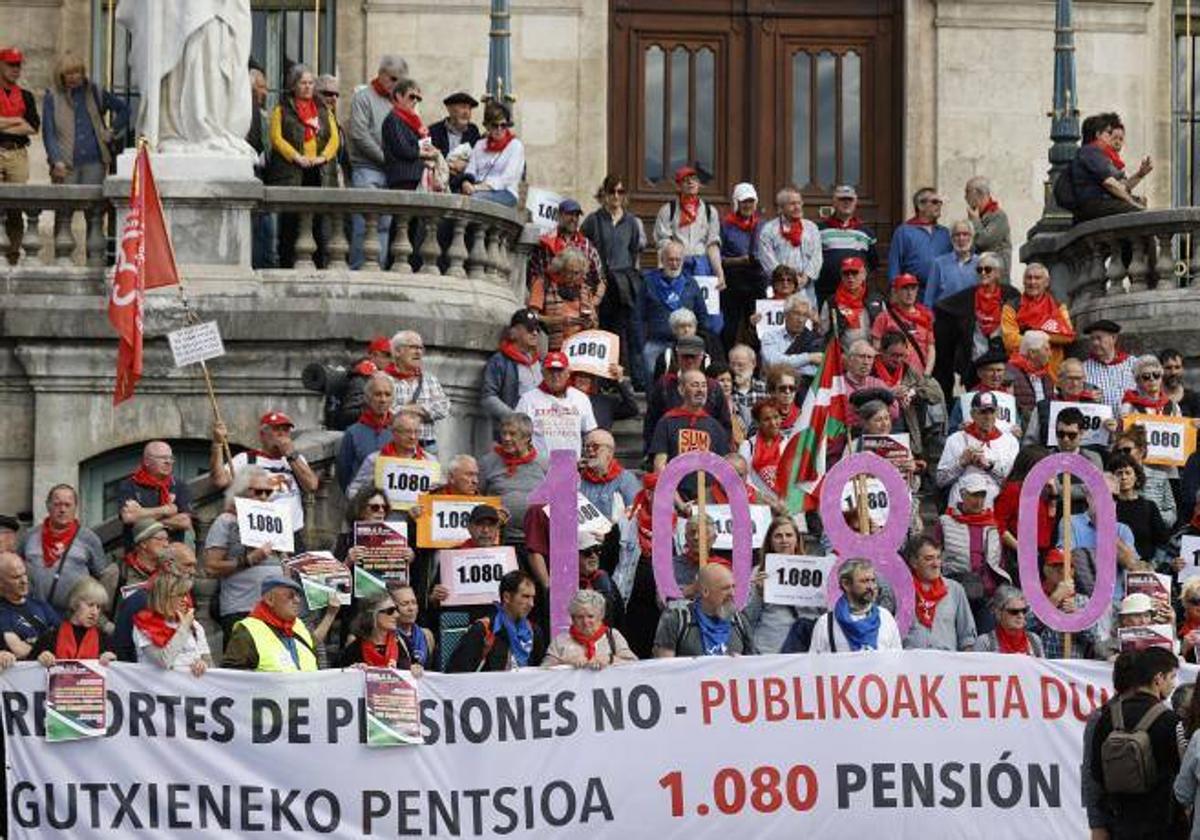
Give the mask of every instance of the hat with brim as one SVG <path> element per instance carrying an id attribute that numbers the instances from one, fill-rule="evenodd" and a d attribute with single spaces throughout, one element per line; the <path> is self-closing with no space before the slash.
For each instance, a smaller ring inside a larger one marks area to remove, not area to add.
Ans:
<path id="1" fill-rule="evenodd" d="M 1007 356 L 1003 351 L 995 350 L 991 350 L 976 358 L 972 363 L 972 369 L 977 373 L 983 367 L 994 364 L 1007 364 L 1008 360 Z"/>
<path id="2" fill-rule="evenodd" d="M 964 475 L 959 482 L 960 493 L 967 494 L 985 493 L 992 487 L 985 476 L 980 473 L 972 472 Z"/>
<path id="3" fill-rule="evenodd" d="M 23 65 L 23 55 L 21 51 L 13 46 L 8 48 L 0 49 L 0 63 L 15 65 Z"/>
<path id="4" fill-rule="evenodd" d="M 1114 321 L 1107 319 L 1102 319 L 1091 324 L 1084 329 L 1084 334 L 1089 335 L 1095 332 L 1104 332 L 1116 335 L 1120 334 L 1122 329 L 1120 325 Z"/>
<path id="5" fill-rule="evenodd" d="M 705 343 L 703 339 L 698 336 L 683 336 L 675 340 L 675 352 L 680 355 L 703 355 L 705 352 Z"/>
<path id="6" fill-rule="evenodd" d="M 292 590 L 303 597 L 304 591 L 302 585 L 296 580 L 279 576 L 275 576 L 266 579 L 261 583 L 260 593 L 264 596 L 274 589 L 280 587 L 285 587 Z"/>
<path id="7" fill-rule="evenodd" d="M 1121 616 L 1134 615 L 1151 612 L 1153 609 L 1153 603 L 1149 595 L 1142 593 L 1133 593 L 1125 597 L 1120 604 L 1119 613 Z"/>
<path id="8" fill-rule="evenodd" d="M 168 530 L 162 523 L 154 519 L 147 518 L 142 519 L 135 523 L 132 533 L 132 537 L 134 544 L 138 544 L 155 536 L 160 533 L 164 533 Z"/>
<path id="9" fill-rule="evenodd" d="M 475 98 L 465 91 L 458 91 L 451 94 L 443 99 L 443 104 L 447 106 L 457 104 L 468 104 L 473 108 L 478 107 L 479 103 Z"/>
<path id="10" fill-rule="evenodd" d="M 475 524 L 486 521 L 499 522 L 500 518 L 499 512 L 493 506 L 486 504 L 479 504 L 474 507 L 471 512 L 469 518 L 469 524 Z"/>

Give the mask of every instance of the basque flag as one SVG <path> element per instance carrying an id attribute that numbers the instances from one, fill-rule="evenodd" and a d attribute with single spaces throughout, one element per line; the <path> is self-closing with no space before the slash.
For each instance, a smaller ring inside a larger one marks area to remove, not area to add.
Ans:
<path id="1" fill-rule="evenodd" d="M 165 220 L 145 144 L 139 144 L 131 185 L 129 211 L 122 230 L 108 303 L 108 318 L 119 336 L 119 342 L 113 403 L 117 405 L 133 396 L 136 385 L 142 374 L 143 336 L 143 307 L 145 290 L 164 286 L 179 285 L 179 278 Z"/>

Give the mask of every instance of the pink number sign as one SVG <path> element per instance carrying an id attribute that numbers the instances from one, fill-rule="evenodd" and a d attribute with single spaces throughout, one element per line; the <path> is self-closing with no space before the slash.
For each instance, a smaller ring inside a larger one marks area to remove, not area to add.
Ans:
<path id="1" fill-rule="evenodd" d="M 579 574 L 578 535 L 578 491 L 580 480 L 575 452 L 568 450 L 556 450 L 551 453 L 549 467 L 546 477 L 528 496 L 530 504 L 549 504 L 549 547 L 548 570 L 550 578 L 550 607 L 551 639 L 571 626 L 567 609 L 578 588 Z"/>

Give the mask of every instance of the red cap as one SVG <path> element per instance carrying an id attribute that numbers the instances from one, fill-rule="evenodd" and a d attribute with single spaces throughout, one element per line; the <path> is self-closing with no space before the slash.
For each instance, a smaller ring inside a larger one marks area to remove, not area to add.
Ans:
<path id="1" fill-rule="evenodd" d="M 356 364 L 353 369 L 355 373 L 364 376 L 370 376 L 379 371 L 379 368 L 373 362 L 368 359 L 363 359 Z"/>
<path id="2" fill-rule="evenodd" d="M 389 338 L 385 336 L 375 336 L 370 341 L 366 352 L 371 353 L 383 352 L 381 353 L 391 353 L 391 342 Z"/>
<path id="3" fill-rule="evenodd" d="M 1050 548 L 1045 554 L 1043 561 L 1044 565 L 1055 566 L 1060 566 L 1064 565 L 1064 555 L 1062 550 L 1057 548 Z"/>
<path id="4" fill-rule="evenodd" d="M 278 411 L 270 411 L 262 416 L 260 420 L 260 427 L 276 427 L 285 426 L 295 428 L 295 423 L 285 414 Z"/>
<path id="5" fill-rule="evenodd" d="M 686 177 L 698 177 L 698 172 L 694 167 L 688 166 L 683 166 L 675 170 L 674 179 L 677 184 L 681 183 Z"/>
<path id="6" fill-rule="evenodd" d="M 547 353 L 543 361 L 543 368 L 550 370 L 569 369 L 569 360 L 565 353 L 557 351 Z"/>
<path id="7" fill-rule="evenodd" d="M 23 64 L 23 55 L 21 51 L 15 47 L 8 47 L 0 50 L 0 63 L 4 63 L 8 64 L 17 65 Z"/>
<path id="8" fill-rule="evenodd" d="M 900 288 L 912 286 L 919 286 L 919 281 L 917 277 L 911 274 L 906 273 L 902 273 L 895 276 L 892 282 L 893 288 Z"/>
<path id="9" fill-rule="evenodd" d="M 844 272 L 849 270 L 856 271 L 862 270 L 866 267 L 864 261 L 858 257 L 848 257 L 842 260 L 841 269 Z"/>

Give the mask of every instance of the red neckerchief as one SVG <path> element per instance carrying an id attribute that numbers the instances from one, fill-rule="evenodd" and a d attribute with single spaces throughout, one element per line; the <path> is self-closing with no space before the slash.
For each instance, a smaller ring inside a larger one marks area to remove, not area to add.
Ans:
<path id="1" fill-rule="evenodd" d="M 317 136 L 319 129 L 319 109 L 315 98 L 305 100 L 297 97 L 293 99 L 296 112 L 304 128 L 304 143 L 311 141 Z"/>
<path id="2" fill-rule="evenodd" d="M 711 487 L 712 504 L 729 504 L 729 497 L 724 488 L 720 483 L 714 483 Z M 745 482 L 745 487 L 749 504 L 756 504 L 758 500 L 757 489 L 754 485 Z"/>
<path id="3" fill-rule="evenodd" d="M 735 227 L 747 233 L 751 233 L 762 217 L 760 213 L 755 212 L 749 217 L 744 217 L 732 210 L 724 216 L 723 221 L 730 226 Z"/>
<path id="4" fill-rule="evenodd" d="M 20 86 L 14 86 L 10 88 L 0 87 L 0 117 L 15 118 L 24 118 L 26 106 Z"/>
<path id="5" fill-rule="evenodd" d="M 699 196 L 690 196 L 678 195 L 679 217 L 678 225 L 680 228 L 689 226 L 697 220 L 700 201 Z"/>
<path id="6" fill-rule="evenodd" d="M 1160 412 L 1165 409 L 1167 405 L 1170 401 L 1169 397 L 1164 394 L 1158 398 L 1154 398 L 1146 396 L 1135 390 L 1126 390 L 1122 398 L 1122 403 L 1130 404 L 1139 408 Z"/>
<path id="7" fill-rule="evenodd" d="M 792 247 L 800 247 L 802 240 L 804 231 L 803 224 L 803 219 L 797 220 L 792 224 L 781 216 L 779 219 L 779 225 L 780 235 L 789 242 Z"/>
<path id="8" fill-rule="evenodd" d="M 846 321 L 848 328 L 857 330 L 860 326 L 860 319 L 865 308 L 866 286 L 864 282 L 857 294 L 850 292 L 843 281 L 838 283 L 834 298 L 835 306 Z"/>
<path id="9" fill-rule="evenodd" d="M 1102 140 L 1098 138 L 1092 142 L 1113 164 L 1119 170 L 1124 170 L 1126 165 L 1118 153 L 1113 147 Z"/>
<path id="10" fill-rule="evenodd" d="M 843 220 L 832 215 L 824 220 L 825 227 L 831 229 L 859 229 L 861 226 L 861 222 L 858 218 L 853 216 Z"/>
<path id="11" fill-rule="evenodd" d="M 693 410 L 682 407 L 677 407 L 669 410 L 663 414 L 663 418 L 686 418 L 690 428 L 694 428 L 697 421 L 702 418 L 709 417 L 707 411 L 703 408 Z"/>
<path id="12" fill-rule="evenodd" d="M 914 574 L 913 579 L 915 594 L 915 608 L 916 616 L 920 623 L 931 630 L 938 602 L 949 593 L 944 578 L 939 576 L 933 583 L 925 584 Z"/>
<path id="13" fill-rule="evenodd" d="M 605 484 L 614 480 L 624 471 L 623 466 L 614 458 L 610 463 L 605 473 L 597 473 L 589 467 L 585 467 L 581 472 L 581 479 L 589 483 L 596 484 Z"/>
<path id="14" fill-rule="evenodd" d="M 393 361 L 384 371 L 397 380 L 407 380 L 419 378 L 422 375 L 420 369 L 402 371 Z"/>
<path id="15" fill-rule="evenodd" d="M 574 247 L 580 250 L 584 250 L 587 244 L 584 235 L 578 231 L 569 237 L 564 237 L 557 229 L 553 232 L 542 235 L 539 239 L 539 243 L 553 254 L 557 255 L 569 247 Z"/>
<path id="16" fill-rule="evenodd" d="M 572 625 L 569 629 L 570 637 L 585 649 L 585 656 L 588 661 L 592 660 L 596 653 L 596 643 L 608 633 L 608 626 L 602 622 L 599 626 L 595 633 L 590 636 L 585 635 Z"/>
<path id="17" fill-rule="evenodd" d="M 1048 292 L 1035 299 L 1022 294 L 1017 314 L 1017 320 L 1022 332 L 1029 330 L 1040 330 L 1045 332 L 1058 334 L 1068 332 L 1061 324 L 1059 306 L 1056 300 Z"/>
<path id="18" fill-rule="evenodd" d="M 1010 358 L 1009 363 L 1014 367 L 1024 372 L 1031 378 L 1039 378 L 1049 374 L 1048 364 L 1040 367 L 1035 367 L 1033 363 L 1026 357 L 1018 352 L 1013 354 Z"/>
<path id="19" fill-rule="evenodd" d="M 872 369 L 872 373 L 892 389 L 899 385 L 903 377 L 905 370 L 905 365 L 899 365 L 894 373 L 884 364 L 882 355 L 877 355 Z"/>
<path id="20" fill-rule="evenodd" d="M 377 76 L 371 83 L 372 87 L 378 95 L 386 99 L 392 99 L 393 90 L 388 89 Z"/>
<path id="21" fill-rule="evenodd" d="M 1030 648 L 1029 638 L 1024 629 L 1010 630 L 997 624 L 995 630 L 998 646 L 998 652 L 1006 654 L 1030 654 Z"/>
<path id="22" fill-rule="evenodd" d="M 994 427 L 985 435 L 975 422 L 970 422 L 964 426 L 963 430 L 967 435 L 975 438 L 986 444 L 1001 437 L 1001 433 L 998 429 Z"/>
<path id="23" fill-rule="evenodd" d="M 754 470 L 765 478 L 764 470 L 769 470 L 773 473 L 777 469 L 782 453 L 783 441 L 782 436 L 777 436 L 771 441 L 765 440 L 761 434 L 756 435 L 752 451 L 751 466 Z M 767 483 L 773 485 L 773 480 Z"/>
<path id="24" fill-rule="evenodd" d="M 959 523 L 970 526 L 998 526 L 993 509 L 989 508 L 975 514 L 967 514 L 962 512 L 957 508 L 952 506 L 947 508 L 946 514 Z"/>
<path id="25" fill-rule="evenodd" d="M 509 476 L 515 475 L 519 467 L 532 462 L 537 458 L 537 452 L 532 447 L 525 455 L 511 456 L 505 453 L 499 445 L 494 445 L 493 450 L 502 461 Z"/>
<path id="26" fill-rule="evenodd" d="M 357 422 L 372 429 L 378 433 L 391 426 L 393 418 L 393 414 L 389 411 L 381 417 L 375 414 L 370 408 L 365 408 L 361 414 Z"/>
<path id="27" fill-rule="evenodd" d="M 976 320 L 983 335 L 990 336 L 1000 327 L 1001 319 L 1002 294 L 999 285 L 995 284 L 977 286 L 975 290 L 974 305 Z"/>
<path id="28" fill-rule="evenodd" d="M 595 589 L 595 585 L 600 579 L 602 572 L 599 568 L 587 575 L 581 573 L 579 579 L 579 588 L 591 590 Z"/>
<path id="29" fill-rule="evenodd" d="M 1129 357 L 1128 353 L 1121 350 L 1117 350 L 1114 355 L 1113 359 L 1110 361 L 1105 361 L 1101 359 L 1093 354 L 1090 355 L 1090 359 L 1100 364 L 1107 366 L 1113 366 L 1124 363 Z"/>
<path id="30" fill-rule="evenodd" d="M 171 488 L 174 477 L 170 476 L 159 478 L 149 473 L 143 464 L 132 474 L 131 479 L 136 485 L 157 489 L 159 496 L 159 506 L 170 504 Z"/>
<path id="31" fill-rule="evenodd" d="M 269 626 L 281 632 L 286 636 L 291 637 L 294 633 L 294 622 L 288 622 L 276 615 L 264 601 L 259 601 L 250 613 L 248 617 L 258 619 Z"/>
<path id="32" fill-rule="evenodd" d="M 80 527 L 78 520 L 74 520 L 63 530 L 54 529 L 48 516 L 43 522 L 41 532 L 42 542 L 43 562 L 46 568 L 52 568 L 58 563 L 63 553 L 76 537 Z"/>
<path id="33" fill-rule="evenodd" d="M 988 201 L 983 206 L 979 208 L 978 212 L 981 217 L 997 211 L 1001 208 L 997 200 L 993 197 L 989 197 Z"/>
<path id="34" fill-rule="evenodd" d="M 652 498 L 649 492 L 643 489 L 635 496 L 630 515 L 636 521 L 640 553 L 644 556 L 650 556 L 652 552 Z M 674 514 L 672 525 L 674 528 Z"/>
<path id="35" fill-rule="evenodd" d="M 781 428 L 790 429 L 794 426 L 800 415 L 799 407 L 794 402 L 789 405 L 788 414 L 782 419 Z"/>
<path id="36" fill-rule="evenodd" d="M 912 309 L 906 310 L 894 303 L 889 311 L 897 320 L 905 322 L 910 327 L 928 331 L 932 329 L 934 317 L 934 313 L 922 304 L 916 302 Z"/>
<path id="37" fill-rule="evenodd" d="M 1083 389 L 1076 395 L 1072 396 L 1064 393 L 1056 389 L 1056 399 L 1062 401 L 1084 403 L 1097 403 L 1101 401 L 1101 395 L 1093 391 Z"/>
<path id="38" fill-rule="evenodd" d="M 152 644 L 160 648 L 166 647 L 176 633 L 178 628 L 169 626 L 164 616 L 149 609 L 143 609 L 134 615 L 133 621 L 136 627 L 149 638 Z"/>
<path id="39" fill-rule="evenodd" d="M 360 644 L 361 657 L 364 664 L 374 667 L 387 668 L 396 667 L 399 655 L 399 648 L 398 641 L 394 633 L 388 632 L 384 651 L 380 652 L 375 644 L 368 639 L 363 639 Z"/>
<path id="40" fill-rule="evenodd" d="M 94 627 L 87 629 L 81 642 L 77 641 L 73 625 L 68 621 L 64 621 L 60 626 L 57 633 L 54 654 L 57 659 L 76 660 L 94 660 L 100 658 L 100 634 L 98 628 Z"/>
<path id="41" fill-rule="evenodd" d="M 930 228 L 934 227 L 936 223 L 932 221 L 926 221 L 917 216 L 915 216 L 905 220 L 904 224 L 926 228 Z"/>
<path id="42" fill-rule="evenodd" d="M 568 385 L 559 392 L 558 393 L 552 392 L 544 379 L 538 386 L 539 390 L 556 398 L 563 398 L 570 385 L 568 379 Z"/>
<path id="43" fill-rule="evenodd" d="M 539 361 L 541 355 L 536 352 L 532 355 L 526 353 L 518 348 L 514 342 L 508 339 L 501 341 L 498 349 L 501 354 L 522 366 L 531 367 Z"/>
<path id="44" fill-rule="evenodd" d="M 429 136 L 429 130 L 423 123 L 420 117 L 415 111 L 405 108 L 398 102 L 393 108 L 393 113 L 401 120 L 420 138 L 425 138 Z"/>
<path id="45" fill-rule="evenodd" d="M 420 460 L 425 460 L 428 458 L 427 454 L 419 444 L 415 448 L 414 454 L 408 455 L 399 452 L 394 441 L 390 441 L 379 450 L 379 456 L 384 457 L 389 457 L 408 458 Z"/>
<path id="46" fill-rule="evenodd" d="M 516 138 L 510 129 L 505 129 L 504 133 L 499 139 L 495 139 L 489 134 L 486 141 L 486 151 L 494 153 L 502 153 L 509 144 Z"/>
<path id="47" fill-rule="evenodd" d="M 1200 620 L 1196 620 L 1188 618 L 1180 628 L 1178 632 L 1178 638 L 1183 639 L 1187 637 L 1191 633 L 1200 629 Z"/>

